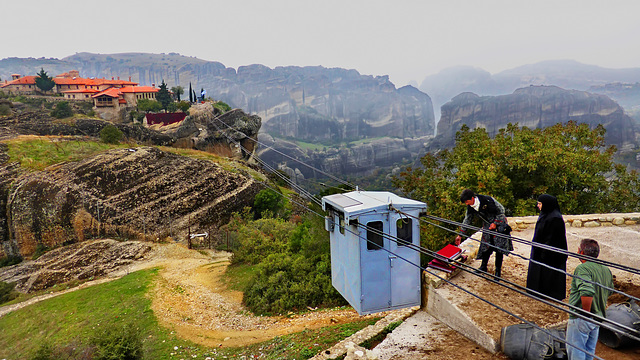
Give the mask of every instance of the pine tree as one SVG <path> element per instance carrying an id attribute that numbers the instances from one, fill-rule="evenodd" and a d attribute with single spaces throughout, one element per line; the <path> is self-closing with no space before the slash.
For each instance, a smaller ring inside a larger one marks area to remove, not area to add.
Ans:
<path id="1" fill-rule="evenodd" d="M 165 84 L 164 79 L 159 87 L 159 91 L 156 95 L 156 99 L 162 106 L 162 108 L 166 110 L 169 105 L 172 101 L 172 99 L 167 87 L 166 82 Z"/>
<path id="2" fill-rule="evenodd" d="M 47 75 L 47 71 L 46 73 L 42 67 L 41 70 L 37 75 L 35 79 L 35 85 L 41 90 L 46 93 L 48 91 L 52 89 L 55 87 L 55 83 L 52 78 Z"/>

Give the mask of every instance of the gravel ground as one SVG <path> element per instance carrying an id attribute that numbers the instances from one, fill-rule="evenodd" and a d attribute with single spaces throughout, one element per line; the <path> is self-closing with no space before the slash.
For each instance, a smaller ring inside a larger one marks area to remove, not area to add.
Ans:
<path id="1" fill-rule="evenodd" d="M 407 320 L 374 349 L 374 353 L 381 359 L 458 359 L 462 358 L 483 359 L 497 359 L 506 358 L 501 354 L 492 354 L 457 333 L 421 310 Z M 568 250 L 575 252 L 582 238 L 594 238 L 600 243 L 601 251 L 599 258 L 605 260 L 637 268 L 640 264 L 640 225 L 619 227 L 567 228 Z M 480 294 L 491 301 L 520 316 L 542 326 L 560 323 L 567 319 L 567 314 L 479 278 L 472 274 L 463 272 L 452 280 L 456 284 Z M 448 298 L 468 315 L 487 333 L 498 342 L 501 327 L 522 322 L 447 284 L 440 288 Z M 505 258 L 503 266 L 503 278 L 524 286 L 526 282 L 527 262 L 513 255 Z M 640 349 L 628 349 L 617 351 L 598 343 L 597 355 L 605 359 L 618 359 L 623 360 L 640 359 Z M 618 283 L 630 284 L 631 288 L 640 289 L 640 276 L 612 269 Z M 530 246 L 518 243 L 514 243 L 516 253 L 528 258 L 530 251 Z M 516 237 L 530 241 L 533 236 L 533 228 L 512 233 Z M 568 272 L 572 273 L 579 262 L 576 258 L 570 258 L 567 264 Z M 481 261 L 474 261 L 470 264 L 477 268 Z M 489 272 L 494 271 L 491 258 Z M 567 280 L 567 292 L 570 284 L 570 276 Z"/>

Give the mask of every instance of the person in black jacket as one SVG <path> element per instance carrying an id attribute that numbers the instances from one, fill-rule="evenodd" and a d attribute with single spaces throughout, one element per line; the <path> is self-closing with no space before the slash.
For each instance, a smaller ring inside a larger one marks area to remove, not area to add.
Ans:
<path id="1" fill-rule="evenodd" d="M 529 264 L 526 287 L 530 289 L 549 296 L 559 300 L 565 299 L 566 295 L 566 267 L 567 255 L 548 249 L 544 249 L 536 246 L 535 244 L 541 244 L 567 251 L 567 245 L 565 224 L 556 198 L 552 195 L 544 194 L 539 196 L 537 206 L 540 210 L 540 214 L 536 224 L 530 258 L 536 261 L 554 267 L 550 268 L 531 262 Z"/>
<path id="2" fill-rule="evenodd" d="M 483 232 L 482 238 L 476 259 L 482 260 L 479 270 L 486 272 L 490 256 L 495 250 L 495 277 L 501 277 L 501 268 L 504 254 L 508 254 L 513 248 L 511 237 L 509 236 L 511 229 L 508 224 L 505 214 L 505 209 L 497 200 L 490 196 L 481 195 L 475 194 L 471 189 L 465 189 L 461 194 L 461 202 L 467 205 L 465 217 L 460 232 L 465 235 L 469 229 L 463 225 L 471 225 L 473 218 L 477 217 L 481 219 L 483 224 L 482 228 L 486 230 L 490 230 L 505 234 L 505 236 L 498 236 Z M 455 240 L 455 244 L 459 245 L 462 237 L 458 235 Z"/>

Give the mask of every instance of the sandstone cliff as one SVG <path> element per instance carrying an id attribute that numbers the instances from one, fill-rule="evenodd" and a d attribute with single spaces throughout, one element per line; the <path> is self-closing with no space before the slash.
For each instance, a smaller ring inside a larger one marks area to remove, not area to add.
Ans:
<path id="1" fill-rule="evenodd" d="M 228 221 L 231 214 L 252 203 L 254 196 L 261 188 L 251 176 L 242 171 L 227 171 L 211 161 L 194 159 L 165 152 L 153 147 L 112 150 L 82 161 L 57 165 L 38 172 L 20 172 L 15 170 L 15 165 L 5 161 L 0 168 L 3 206 L 0 219 L 7 226 L 1 239 L 0 255 L 31 255 L 39 244 L 54 247 L 65 242 L 76 242 L 100 235 L 154 240 L 170 238 L 183 241 L 188 232 L 211 232 Z"/>
<path id="2" fill-rule="evenodd" d="M 615 145 L 621 149 L 634 147 L 637 141 L 633 121 L 616 102 L 605 96 L 572 90 L 566 90 L 553 86 L 531 86 L 516 90 L 513 94 L 500 96 L 481 96 L 471 93 L 462 93 L 443 105 L 441 118 L 438 124 L 438 135 L 431 144 L 431 148 L 440 148 L 453 145 L 456 133 L 464 123 L 471 128 L 482 127 L 492 136 L 509 123 L 514 123 L 531 128 L 542 128 L 572 120 L 582 123 L 586 123 L 593 127 L 601 123 L 607 131 L 606 136 L 607 143 Z"/>

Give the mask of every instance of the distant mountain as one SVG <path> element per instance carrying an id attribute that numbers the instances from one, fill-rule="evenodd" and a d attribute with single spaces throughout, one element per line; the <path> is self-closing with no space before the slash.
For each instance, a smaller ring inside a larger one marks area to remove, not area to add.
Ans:
<path id="1" fill-rule="evenodd" d="M 453 146 L 456 132 L 464 125 L 474 128 L 485 128 L 490 136 L 494 136 L 500 129 L 505 128 L 508 123 L 516 124 L 534 129 L 547 127 L 573 120 L 579 123 L 588 123 L 592 128 L 602 123 L 607 131 L 605 140 L 608 144 L 615 145 L 622 150 L 628 150 L 637 147 L 638 140 L 634 122 L 617 103 L 606 96 L 575 90 L 567 90 L 554 86 L 528 86 L 518 89 L 509 95 L 491 96 L 481 96 L 468 92 L 460 94 L 442 106 L 442 115 L 438 127 L 438 134 L 431 144 L 432 148 L 438 149 Z"/>
<path id="2" fill-rule="evenodd" d="M 435 121 L 431 98 L 411 85 L 397 89 L 387 76 L 363 75 L 352 69 L 292 66 L 271 68 L 261 65 L 240 66 L 237 70 L 218 63 L 175 54 L 148 54 L 144 53 L 102 54 L 79 53 L 60 60 L 52 59 L 23 59 L 13 58 L 0 60 L 0 76 L 3 80 L 13 73 L 28 75 L 37 73 L 42 66 L 51 76 L 74 69 L 84 77 L 128 78 L 143 85 L 159 84 L 163 80 L 171 87 L 179 84 L 188 92 L 182 97 L 188 97 L 189 85 L 199 94 L 201 89 L 206 89 L 208 97 L 223 101 L 235 108 L 239 108 L 262 117 L 261 134 L 269 135 L 275 148 L 289 149 L 290 143 L 283 144 L 285 139 L 301 142 L 320 143 L 337 149 L 353 142 L 375 139 L 377 144 L 384 143 L 374 149 L 393 149 L 383 151 L 343 151 L 339 161 L 325 166 L 348 173 L 369 172 L 382 164 L 393 164 L 403 160 L 411 161 L 419 150 L 414 144 L 422 144 L 435 133 Z M 313 157 L 325 156 L 325 153 L 315 154 L 315 150 L 298 150 L 293 152 Z M 274 160 L 272 165 L 290 164 L 284 159 Z"/>
<path id="3" fill-rule="evenodd" d="M 420 90 L 424 91 L 432 97 L 437 118 L 439 119 L 440 107 L 455 96 L 464 92 L 472 92 L 479 95 L 500 95 L 509 94 L 517 89 L 531 85 L 553 85 L 564 89 L 587 90 L 617 82 L 626 83 L 633 83 L 640 82 L 640 68 L 618 69 L 610 69 L 597 66 L 584 64 L 571 60 L 552 60 L 521 66 L 492 75 L 482 69 L 469 67 L 457 67 L 446 69 L 437 74 L 426 77 L 420 86 Z M 619 101 L 615 93 L 608 93 L 614 100 Z M 632 105 L 625 102 L 625 109 Z"/>

